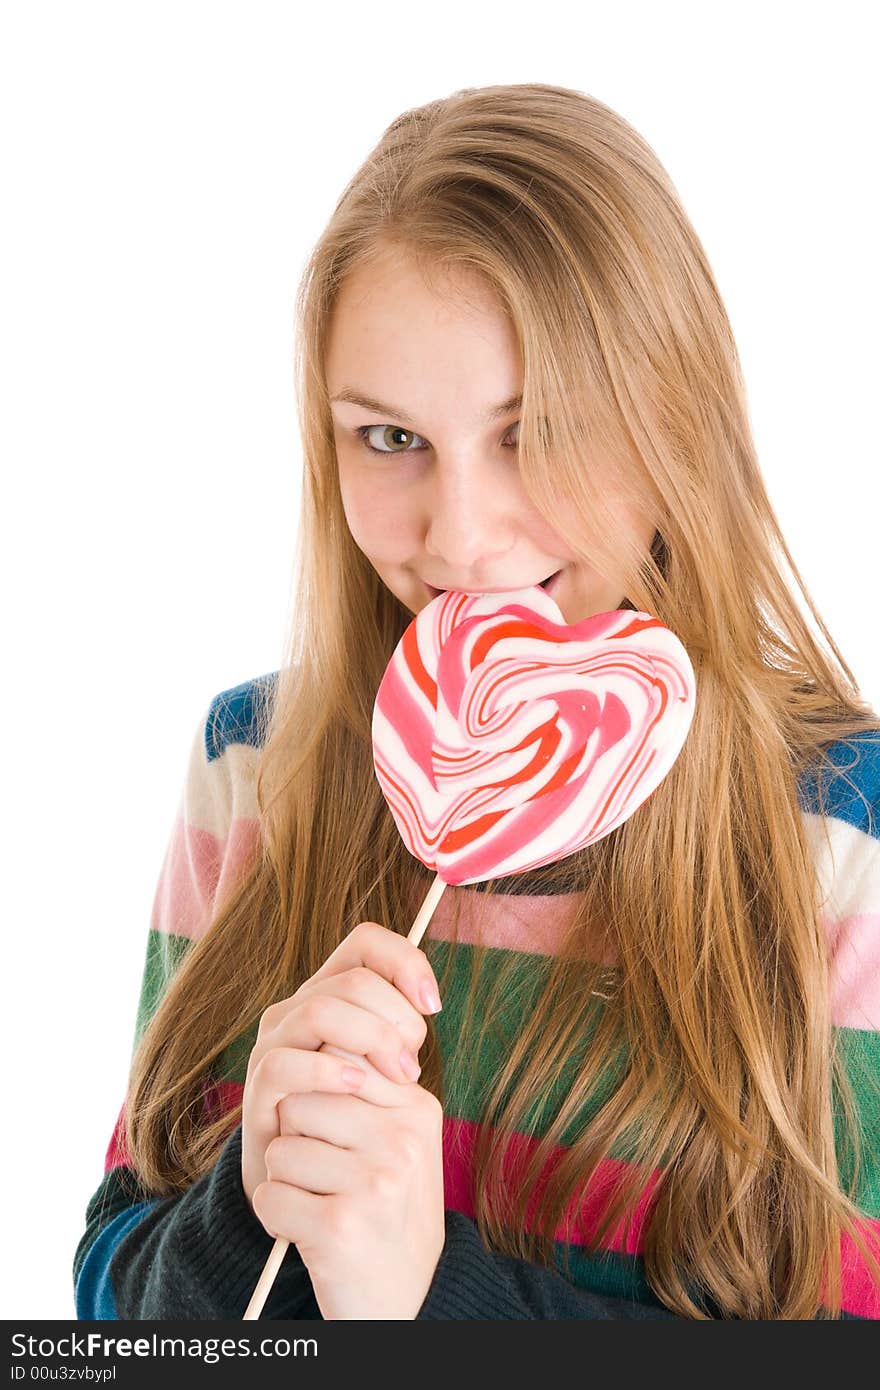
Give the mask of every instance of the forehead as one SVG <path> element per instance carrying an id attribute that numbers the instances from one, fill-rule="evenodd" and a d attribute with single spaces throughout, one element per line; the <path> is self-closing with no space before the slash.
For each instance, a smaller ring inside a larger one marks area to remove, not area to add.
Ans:
<path id="1" fill-rule="evenodd" d="M 410 254 L 400 248 L 385 248 L 356 265 L 347 273 L 338 293 L 336 307 L 351 310 L 363 305 L 384 306 L 387 300 L 404 294 L 423 303 L 432 303 L 437 307 L 454 304 L 458 312 L 469 311 L 476 315 L 500 312 L 501 306 L 497 294 L 486 280 L 468 267 L 460 265 L 446 265 Z"/>
<path id="2" fill-rule="evenodd" d="M 388 253 L 376 261 L 356 267 L 343 282 L 328 327 L 324 365 L 330 397 L 346 387 L 418 410 L 451 395 L 482 410 L 486 402 L 503 400 L 522 389 L 522 361 L 515 330 L 496 293 L 477 275 L 461 267 L 430 266 L 426 274 L 415 260 Z"/>

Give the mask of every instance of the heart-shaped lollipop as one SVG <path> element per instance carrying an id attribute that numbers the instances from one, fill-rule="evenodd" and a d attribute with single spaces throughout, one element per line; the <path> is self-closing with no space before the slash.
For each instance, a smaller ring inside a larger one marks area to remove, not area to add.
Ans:
<path id="1" fill-rule="evenodd" d="M 672 632 L 650 614 L 629 610 L 607 611 L 568 627 L 553 599 L 537 585 L 502 595 L 471 595 L 449 590 L 428 604 L 408 626 L 392 656 L 376 695 L 372 725 L 374 764 L 379 783 L 406 846 L 436 874 L 406 939 L 418 946 L 446 884 L 464 884 L 507 875 L 562 859 L 612 831 L 643 803 L 671 768 L 683 745 L 694 711 L 695 677 L 687 652 Z M 289 1244 L 278 1237 L 243 1318 L 258 1318 Z M 366 1068 L 365 1059 L 324 1043 L 322 1048 Z"/>
<path id="2" fill-rule="evenodd" d="M 498 595 L 443 593 L 418 613 L 396 647 L 376 696 L 372 727 L 375 771 L 407 849 L 448 883 L 460 885 L 503 876 L 554 862 L 601 838 L 627 819 L 661 782 L 679 754 L 694 714 L 695 676 L 687 651 L 669 628 L 647 613 L 629 610 L 606 611 L 568 627 L 555 601 L 538 586 Z"/>

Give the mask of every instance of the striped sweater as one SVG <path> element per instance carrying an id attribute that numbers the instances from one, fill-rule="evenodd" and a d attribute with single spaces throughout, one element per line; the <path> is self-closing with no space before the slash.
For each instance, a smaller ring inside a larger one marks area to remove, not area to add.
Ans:
<path id="1" fill-rule="evenodd" d="M 672 1318 L 645 1279 L 641 1242 L 655 1181 L 646 1184 L 630 1230 L 597 1243 L 591 1234 L 599 1196 L 625 1159 L 607 1158 L 555 1240 L 559 1271 L 486 1248 L 474 1219 L 472 1159 L 480 1125 L 480 1081 L 498 1061 L 498 1030 L 480 1043 L 466 1083 L 450 1072 L 469 1047 L 461 1033 L 470 955 L 475 949 L 469 909 L 479 884 L 444 892 L 421 944 L 440 980 L 449 947 L 453 891 L 461 898 L 453 976 L 446 984 L 442 1012 L 432 1018 L 455 1103 L 445 1107 L 443 1136 L 446 1241 L 419 1319 L 547 1319 Z M 240 1319 L 274 1242 L 247 1203 L 241 1181 L 241 1127 L 232 1132 L 212 1169 L 180 1196 L 159 1198 L 142 1188 L 125 1154 L 123 1102 L 107 1149 L 103 1177 L 89 1203 L 73 1266 L 75 1310 L 80 1319 Z M 880 1251 L 880 738 L 871 732 L 830 747 L 833 760 L 847 774 L 823 781 L 830 846 L 826 842 L 815 781 L 807 775 L 799 786 L 802 812 L 822 887 L 823 919 L 831 945 L 834 1034 L 854 1086 L 866 1143 L 856 1200 L 873 1247 Z M 276 672 L 217 694 L 197 726 L 179 808 L 155 892 L 135 1032 L 135 1047 L 183 956 L 208 926 L 214 902 L 225 895 L 254 848 L 259 830 L 254 775 L 258 755 L 257 702 L 271 698 Z M 528 996 L 538 990 L 575 905 L 573 895 L 553 893 L 538 872 L 509 878 L 495 898 L 483 894 L 481 938 L 488 945 L 481 980 L 513 961 L 517 980 L 506 1025 L 512 1034 L 529 1015 Z M 307 1271 L 291 1245 L 262 1313 L 263 1318 L 321 1318 Z M 855 1244 L 844 1240 L 844 1318 L 880 1319 L 880 1294 Z M 240 1098 L 257 1025 L 228 1052 L 212 1095 L 230 1109 Z M 840 1148 L 841 1174 L 848 1177 L 846 1145 Z M 520 1159 L 536 1141 L 521 1135 Z M 566 1275 L 560 1258 L 566 1247 L 570 1262 Z"/>

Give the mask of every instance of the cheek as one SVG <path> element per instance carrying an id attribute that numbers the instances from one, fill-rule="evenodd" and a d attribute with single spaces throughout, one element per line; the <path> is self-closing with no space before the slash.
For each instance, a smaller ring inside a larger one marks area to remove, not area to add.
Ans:
<path id="1" fill-rule="evenodd" d="M 389 560 L 411 547 L 411 538 L 415 525 L 399 489 L 384 489 L 374 480 L 351 476 L 347 477 L 340 471 L 340 487 L 344 512 L 349 529 L 356 544 L 368 556 Z"/>
<path id="2" fill-rule="evenodd" d="M 557 557 L 561 560 L 572 560 L 573 555 L 563 537 L 556 530 L 551 522 L 528 503 L 522 509 L 522 528 L 536 549 L 548 557 Z"/>
<path id="3" fill-rule="evenodd" d="M 350 531 L 357 542 L 362 545 L 369 536 L 371 529 L 375 524 L 376 503 L 375 490 L 366 483 L 362 475 L 356 470 L 349 470 L 340 464 L 339 475 L 339 482 L 343 508 Z"/>

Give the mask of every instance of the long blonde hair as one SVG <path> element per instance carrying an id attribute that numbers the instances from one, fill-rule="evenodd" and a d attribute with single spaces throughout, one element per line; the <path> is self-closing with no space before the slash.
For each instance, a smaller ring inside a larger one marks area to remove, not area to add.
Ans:
<path id="1" fill-rule="evenodd" d="M 390 250 L 416 262 L 427 277 L 456 268 L 481 276 L 512 317 L 525 363 L 519 458 L 524 488 L 578 557 L 619 580 L 629 606 L 655 614 L 683 641 L 695 669 L 698 693 L 693 724 L 674 768 L 633 819 L 558 867 L 558 877 L 581 896 L 576 919 L 550 971 L 540 1003 L 485 1095 L 486 1119 L 475 1157 L 476 1221 L 495 1249 L 551 1264 L 552 1231 L 599 1164 L 625 1137 L 634 1159 L 608 1204 L 599 1239 L 631 1211 L 645 1174 L 664 1167 L 644 1241 L 645 1276 L 661 1300 L 684 1316 L 707 1317 L 694 1289 L 705 1290 L 723 1317 L 797 1319 L 840 1314 L 842 1233 L 847 1229 L 870 1261 L 850 1188 L 842 1191 L 835 1141 L 833 1093 L 848 1117 L 858 1172 L 858 1119 L 831 1028 L 828 949 L 795 781 L 831 741 L 879 727 L 796 571 L 759 473 L 737 349 L 705 252 L 652 148 L 612 109 L 575 90 L 533 83 L 461 90 L 398 116 L 345 189 L 305 268 L 297 303 L 298 395 L 304 454 L 301 524 L 289 628 L 256 774 L 261 848 L 174 976 L 132 1060 L 126 1135 L 133 1165 L 150 1191 L 179 1193 L 213 1165 L 231 1119 L 205 1120 L 198 1103 L 213 1064 L 273 1004 L 311 976 L 358 920 L 374 920 L 406 934 L 428 877 L 403 846 L 373 773 L 371 710 L 387 662 L 412 617 L 354 544 L 343 515 L 324 368 L 329 319 L 347 273 Z M 504 1141 L 563 1071 L 581 1015 L 584 932 L 600 923 L 623 967 L 590 1047 L 515 1192 L 503 1189 Z M 626 1039 L 629 1058 L 603 1104 L 571 1141 L 543 1194 L 534 1230 L 524 1229 L 536 1176 Z M 625 542 L 606 508 L 615 494 L 656 518 L 655 543 L 647 559 Z M 444 1100 L 441 1058 L 431 1023 L 420 1082 Z M 792 592 L 793 575 L 828 648 L 815 637 Z"/>

